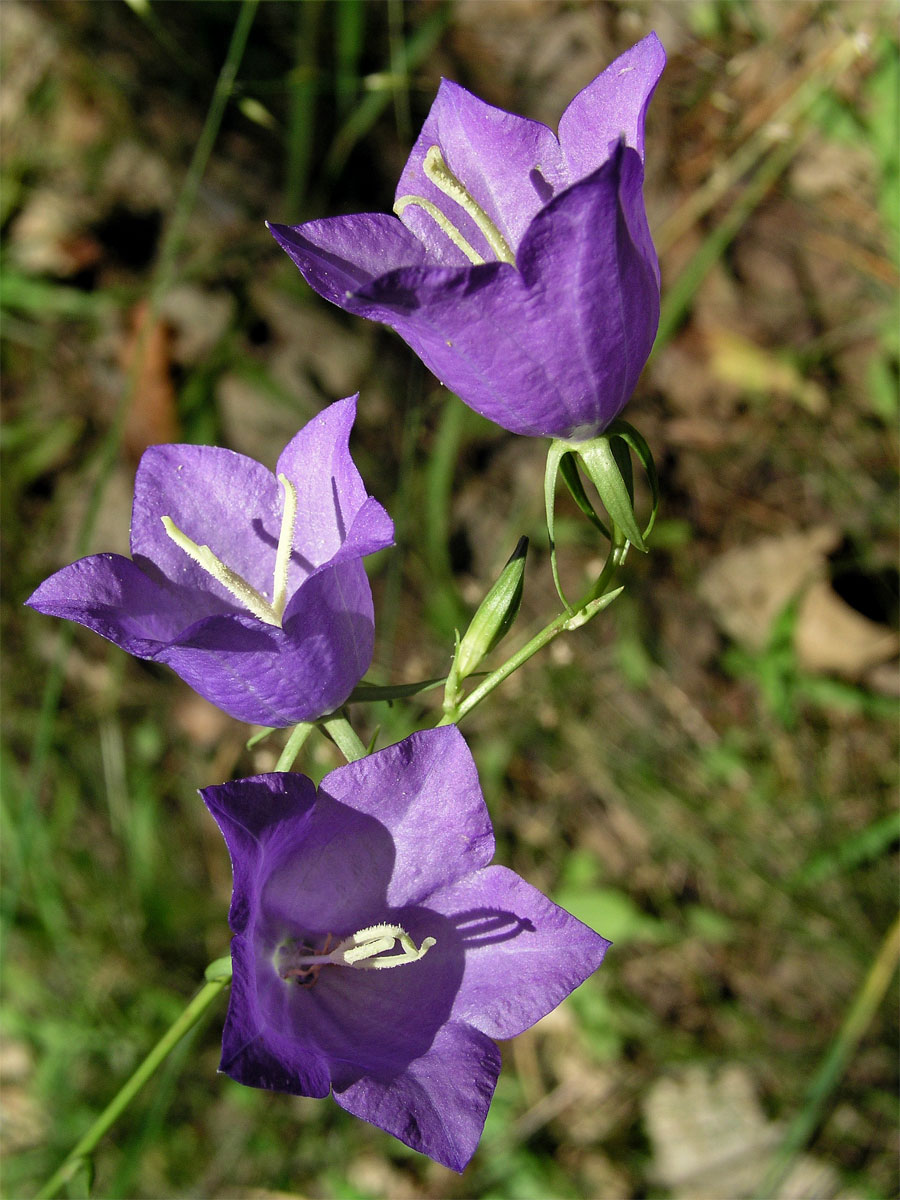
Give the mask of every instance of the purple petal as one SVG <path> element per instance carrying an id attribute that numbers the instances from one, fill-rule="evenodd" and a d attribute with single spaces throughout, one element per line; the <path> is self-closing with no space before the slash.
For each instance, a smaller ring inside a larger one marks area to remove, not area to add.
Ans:
<path id="1" fill-rule="evenodd" d="M 229 924 L 236 934 L 244 933 L 257 912 L 260 891 L 271 866 L 270 844 L 282 858 L 290 858 L 308 841 L 316 796 L 315 787 L 309 779 L 298 773 L 270 773 L 201 789 L 200 794 L 223 834 L 231 858 L 234 880 Z"/>
<path id="2" fill-rule="evenodd" d="M 599 966 L 610 943 L 547 898 L 513 872 L 501 866 L 489 866 L 427 898 L 428 907 L 451 918 L 461 936 L 465 954 L 465 972 L 453 1009 L 454 1019 L 466 1021 L 489 1036 L 502 1039 L 516 1036 L 552 1010 Z"/>
<path id="3" fill-rule="evenodd" d="M 192 688 L 237 719 L 252 723 L 281 727 L 316 718 L 342 704 L 370 664 L 374 641 L 374 623 L 371 593 L 362 563 L 357 559 L 321 569 L 304 583 L 292 597 L 284 614 L 284 629 L 268 625 L 247 613 L 211 618 L 196 625 L 175 642 L 160 649 L 153 657 L 173 668 Z"/>
<path id="4" fill-rule="evenodd" d="M 425 263 L 425 249 L 395 216 L 384 214 L 356 214 L 318 220 L 294 227 L 270 223 L 268 227 L 274 238 L 294 262 L 307 282 L 324 298 L 341 307 L 347 307 L 348 298 L 375 279 L 392 270 Z"/>
<path id="5" fill-rule="evenodd" d="M 390 831 L 397 855 L 386 901 L 393 907 L 417 904 L 431 892 L 490 862 L 494 848 L 493 832 L 470 751 L 456 727 L 450 726 L 413 734 L 404 741 L 330 773 L 323 779 L 320 790 L 378 818 Z"/>
<path id="6" fill-rule="evenodd" d="M 552 131 L 542 124 L 491 106 L 455 83 L 444 79 L 400 178 L 395 196 L 417 195 L 433 202 L 487 262 L 497 258 L 473 220 L 461 207 L 439 190 L 426 176 L 422 165 L 430 147 L 438 145 L 448 167 L 500 230 L 514 251 L 534 214 L 566 180 L 560 147 Z M 469 266 L 469 260 L 420 206 L 409 205 L 400 218 L 428 249 L 430 261 L 447 266 Z"/>
<path id="7" fill-rule="evenodd" d="M 356 396 L 331 405 L 300 430 L 279 457 L 275 475 L 284 474 L 296 488 L 298 517 L 294 537 L 294 551 L 312 568 L 334 559 L 340 552 L 340 558 L 359 557 L 393 543 L 393 526 L 384 509 L 369 497 L 349 450 L 349 438 L 356 415 Z M 353 538 L 347 537 L 352 527 Z"/>
<path id="8" fill-rule="evenodd" d="M 665 51 L 655 33 L 651 33 L 619 57 L 573 99 L 564 112 L 559 124 L 559 137 L 570 178 L 573 182 L 593 172 L 609 158 L 621 137 L 644 158 L 644 127 L 647 108 L 666 63 Z"/>
<path id="9" fill-rule="evenodd" d="M 400 1076 L 383 1079 L 368 1076 L 333 1095 L 337 1103 L 353 1114 L 378 1126 L 413 1148 L 459 1172 L 463 1170 L 477 1146 L 500 1070 L 500 1054 L 495 1044 L 481 1033 L 461 1023 L 453 1022 L 442 1028 L 427 1054 L 413 1061 Z"/>
<path id="10" fill-rule="evenodd" d="M 236 611 L 241 607 L 228 590 L 207 573 L 170 539 L 160 518 L 168 515 L 182 532 L 199 545 L 209 545 L 214 554 L 260 592 L 271 599 L 275 559 L 283 508 L 283 496 L 273 473 L 257 461 L 220 447 L 175 444 L 152 446 L 143 454 L 136 474 L 131 533 L 132 554 L 137 564 L 154 578 L 168 581 L 181 592 L 183 605 L 194 613 L 194 618 Z M 294 586 L 307 573 L 294 563 Z"/>
<path id="11" fill-rule="evenodd" d="M 224 1029 L 220 1070 L 242 1084 L 299 1095 L 321 1098 L 329 1094 L 330 1082 L 326 1058 L 302 1028 L 283 1033 L 271 1027 L 263 1015 L 258 995 L 259 965 L 254 948 L 247 938 L 235 937 L 232 942 L 233 975 L 227 1016 Z"/>
<path id="12" fill-rule="evenodd" d="M 658 324 L 659 302 L 656 261 L 643 212 L 641 164 L 636 152 L 622 148 L 604 167 L 552 200 L 534 219 L 518 251 L 520 272 L 502 263 L 460 271 L 419 269 L 396 272 L 370 286 L 360 299 L 375 311 L 393 312 L 386 318 L 441 381 L 474 409 L 514 433 L 581 439 L 599 434 L 626 404 L 649 353 Z"/>
<path id="13" fill-rule="evenodd" d="M 195 620 L 195 606 L 188 600 L 150 578 L 129 559 L 113 554 L 100 554 L 81 559 L 57 572 L 38 587 L 26 603 L 43 614 L 74 620 L 118 645 L 129 653 L 146 658 L 153 658 L 165 643 Z"/>

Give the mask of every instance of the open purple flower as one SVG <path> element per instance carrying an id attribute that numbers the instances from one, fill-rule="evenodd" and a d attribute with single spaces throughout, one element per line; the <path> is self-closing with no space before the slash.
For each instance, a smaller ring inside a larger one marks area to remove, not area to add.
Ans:
<path id="1" fill-rule="evenodd" d="M 78 621 L 137 657 L 166 663 L 202 695 L 233 716 L 248 722 L 278 727 L 315 719 L 341 705 L 370 664 L 375 630 L 371 593 L 361 557 L 393 543 L 393 525 L 381 505 L 368 495 L 347 446 L 356 411 L 355 396 L 331 405 L 302 429 L 283 450 L 274 474 L 256 461 L 226 449 L 194 445 L 159 445 L 147 449 L 137 469 L 131 528 L 132 560 L 116 554 L 99 554 L 76 561 L 47 579 L 26 602 L 37 611 Z"/>
<path id="2" fill-rule="evenodd" d="M 220 1069 L 243 1084 L 321 1098 L 331 1090 L 338 1104 L 447 1166 L 462 1171 L 477 1146 L 501 1064 L 494 1038 L 513 1038 L 546 1014 L 599 966 L 608 943 L 506 868 L 490 865 L 495 841 L 471 754 L 455 726 L 427 731 L 330 773 L 317 788 L 300 774 L 269 774 L 207 788 L 201 793 L 226 838 L 235 874 L 231 908 L 233 980 Z"/>
<path id="3" fill-rule="evenodd" d="M 582 440 L 599 435 L 626 404 L 653 345 L 659 318 L 659 269 L 646 218 L 642 193 L 645 112 L 666 60 L 657 35 L 652 33 L 621 56 L 572 100 L 561 118 L 558 137 L 545 125 L 492 107 L 454 83 L 444 80 L 400 179 L 392 215 L 361 214 L 314 221 L 295 227 L 272 225 L 270 230 L 315 290 L 345 310 L 392 326 L 442 382 L 474 409 L 514 433 Z"/>

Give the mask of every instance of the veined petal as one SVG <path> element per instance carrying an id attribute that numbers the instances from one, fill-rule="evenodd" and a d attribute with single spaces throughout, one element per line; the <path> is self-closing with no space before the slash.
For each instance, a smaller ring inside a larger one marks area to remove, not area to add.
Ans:
<path id="1" fill-rule="evenodd" d="M 372 497 L 368 497 L 356 514 L 347 532 L 345 540 L 331 560 L 332 566 L 352 558 L 363 557 L 394 544 L 394 527 L 393 522 L 381 504 Z"/>
<path id="2" fill-rule="evenodd" d="M 164 644 L 196 620 L 196 608 L 190 596 L 175 592 L 152 579 L 129 559 L 115 554 L 98 554 L 81 559 L 65 567 L 43 582 L 25 603 L 43 614 L 74 620 L 111 641 L 129 653 L 142 657 L 153 657 Z"/>
<path id="3" fill-rule="evenodd" d="M 401 270 L 373 283 L 359 297 L 361 305 L 369 303 L 402 336 L 440 380 L 477 411 L 514 433 L 582 439 L 602 432 L 628 400 L 652 346 L 659 317 L 658 269 L 643 210 L 641 165 L 637 153 L 622 146 L 606 165 L 553 199 L 533 220 L 518 250 L 518 271 L 504 263 L 459 270 L 437 269 Z"/>
<path id="4" fill-rule="evenodd" d="M 344 557 L 362 555 L 392 544 L 394 527 L 383 508 L 369 497 L 359 472 L 350 454 L 349 439 L 356 415 L 355 396 L 331 404 L 298 432 L 279 457 L 275 475 L 285 474 L 297 491 L 297 512 L 303 515 L 294 532 L 294 551 L 307 565 L 307 572 L 331 560 L 341 550 Z M 361 515 L 362 519 L 353 547 L 347 545 L 348 533 Z M 289 576 L 289 591 L 293 590 Z"/>
<path id="5" fill-rule="evenodd" d="M 490 862 L 494 848 L 493 832 L 470 751 L 457 728 L 452 726 L 415 733 L 404 741 L 331 772 L 323 780 L 319 790 L 375 816 L 390 832 L 397 852 L 387 900 L 392 907 L 417 904 L 432 891 Z"/>
<path id="6" fill-rule="evenodd" d="M 602 432 L 630 398 L 653 344 L 659 320 L 659 268 L 648 230 L 642 197 L 643 169 L 636 152 L 621 146 L 607 163 L 546 206 L 532 224 L 520 250 L 519 265 L 535 307 L 544 319 L 532 322 L 533 334 L 557 337 L 553 375 L 568 418 L 563 436 L 581 439 Z"/>
<path id="7" fill-rule="evenodd" d="M 274 1029 L 266 1022 L 258 991 L 260 977 L 255 949 L 249 938 L 237 937 L 232 940 L 233 973 L 219 1070 L 242 1084 L 299 1095 L 321 1098 L 328 1094 L 330 1083 L 327 1062 L 312 1038 L 305 1036 L 302 1027 L 287 1034 Z"/>
<path id="8" fill-rule="evenodd" d="M 281 523 L 283 496 L 274 474 L 261 463 L 230 450 L 207 445 L 152 445 L 142 456 L 136 475 L 131 531 L 131 550 L 136 563 L 152 578 L 167 581 L 180 595 L 185 609 L 194 612 L 194 619 L 217 613 L 232 613 L 241 606 L 225 586 L 213 578 L 168 536 L 161 518 L 168 515 L 177 527 L 198 545 L 209 545 L 213 553 L 269 600 L 272 596 L 274 563 Z"/>
<path id="9" fill-rule="evenodd" d="M 307 282 L 323 297 L 340 307 L 347 307 L 347 298 L 378 277 L 398 268 L 421 265 L 425 260 L 425 249 L 415 236 L 394 216 L 385 214 L 356 214 L 318 220 L 294 227 L 270 223 L 268 227 L 274 238 L 294 262 Z"/>
<path id="10" fill-rule="evenodd" d="M 559 137 L 569 178 L 573 182 L 593 172 L 609 158 L 621 138 L 643 158 L 645 117 L 649 103 L 666 63 L 665 51 L 655 33 L 651 33 L 620 56 L 570 102 L 559 123 Z"/>
<path id="11" fill-rule="evenodd" d="M 223 834 L 231 859 L 234 878 L 229 924 L 236 934 L 244 934 L 258 912 L 260 896 L 271 867 L 270 845 L 276 847 L 279 855 L 288 858 L 308 842 L 316 796 L 315 788 L 311 780 L 298 773 L 271 773 L 200 789 L 200 794 Z"/>
<path id="12" fill-rule="evenodd" d="M 563 158 L 555 134 L 543 124 L 493 107 L 454 82 L 444 79 L 397 185 L 396 196 L 419 195 L 435 204 L 487 262 L 496 258 L 472 218 L 435 186 L 424 173 L 424 158 L 431 146 L 438 145 L 448 167 L 486 213 L 515 250 L 533 216 L 565 182 Z M 428 250 L 430 262 L 448 266 L 469 266 L 470 262 L 420 206 L 408 205 L 400 218 Z"/>
<path id="13" fill-rule="evenodd" d="M 465 971 L 453 1007 L 453 1018 L 467 1022 L 493 1038 L 505 1039 L 516 1036 L 548 1013 L 599 966 L 610 943 L 505 867 L 494 865 L 478 871 L 427 898 L 428 906 L 453 920 L 465 950 Z"/>
<path id="14" fill-rule="evenodd" d="M 175 670 L 191 687 L 229 714 L 247 722 L 281 727 L 316 718 L 342 704 L 370 664 L 374 640 L 374 622 L 371 593 L 362 563 L 355 559 L 332 566 L 328 565 L 306 580 L 294 593 L 284 614 L 284 628 L 265 624 L 249 614 L 234 613 L 201 621 L 152 656 Z"/>
<path id="15" fill-rule="evenodd" d="M 403 1073 L 396 1077 L 383 1079 L 367 1076 L 342 1090 L 335 1090 L 334 1098 L 341 1107 L 393 1135 L 406 1144 L 459 1172 L 463 1170 L 476 1149 L 500 1070 L 500 1054 L 495 1044 L 482 1033 L 462 1023 L 452 1021 L 441 1029 L 428 1053 L 412 1061 Z"/>

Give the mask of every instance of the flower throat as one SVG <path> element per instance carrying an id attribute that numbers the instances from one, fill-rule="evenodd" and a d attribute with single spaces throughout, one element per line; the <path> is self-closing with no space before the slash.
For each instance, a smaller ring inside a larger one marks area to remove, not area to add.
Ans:
<path id="1" fill-rule="evenodd" d="M 438 146 L 433 144 L 426 153 L 423 164 L 423 171 L 427 178 L 445 195 L 453 201 L 469 215 L 483 235 L 499 261 L 515 265 L 515 257 L 508 243 L 496 225 L 447 165 Z M 436 204 L 423 197 L 410 194 L 398 198 L 392 208 L 398 218 L 409 205 L 419 206 L 432 218 L 442 231 L 466 256 L 475 265 L 483 264 L 485 260 Z"/>

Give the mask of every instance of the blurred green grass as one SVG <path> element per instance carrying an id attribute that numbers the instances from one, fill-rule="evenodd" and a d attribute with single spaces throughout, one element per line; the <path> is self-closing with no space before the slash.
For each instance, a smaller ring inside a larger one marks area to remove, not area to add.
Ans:
<path id="1" fill-rule="evenodd" d="M 466 725 L 498 832 L 498 856 L 616 941 L 605 966 L 558 1014 L 504 1050 L 505 1067 L 480 1152 L 462 1181 L 328 1104 L 254 1092 L 215 1075 L 221 1008 L 168 1063 L 98 1150 L 96 1196 L 220 1195 L 581 1197 L 667 1194 L 646 1108 L 657 1083 L 691 1066 L 743 1065 L 771 1116 L 787 1122 L 808 1103 L 807 1089 L 877 955 L 896 908 L 896 700 L 870 680 L 815 674 L 798 662 L 788 608 L 761 649 L 729 644 L 695 595 L 703 568 L 729 547 L 776 529 L 833 520 L 850 541 L 854 568 L 871 578 L 893 560 L 897 347 L 890 312 L 896 245 L 896 46 L 877 8 L 731 5 L 518 5 L 515 29 L 498 6 L 309 2 L 260 6 L 209 166 L 178 240 L 173 283 L 194 285 L 200 327 L 205 299 L 225 291 L 235 304 L 196 358 L 169 344 L 168 370 L 182 440 L 263 440 L 273 461 L 280 429 L 304 422 L 348 372 L 340 361 L 287 362 L 279 305 L 302 341 L 319 306 L 268 242 L 260 221 L 388 207 L 394 180 L 441 71 L 535 116 L 546 91 L 571 95 L 573 62 L 586 78 L 655 24 L 673 56 L 648 126 L 649 208 L 662 222 L 763 126 L 770 71 L 781 63 L 780 97 L 796 86 L 782 46 L 795 45 L 797 80 L 815 59 L 820 16 L 835 44 L 873 26 L 863 60 L 822 85 L 807 119 L 733 179 L 663 258 L 672 350 L 690 355 L 724 280 L 765 353 L 786 356 L 831 397 L 825 414 L 748 387 L 710 413 L 686 412 L 674 375 L 689 360 L 660 356 L 628 414 L 648 436 L 663 470 L 664 513 L 649 560 L 629 560 L 626 593 L 600 621 L 528 667 Z M 4 541 L 3 972 L 4 1194 L 27 1196 L 44 1180 L 198 986 L 205 964 L 227 950 L 228 857 L 194 792 L 200 785 L 273 766 L 278 736 L 246 751 L 247 730 L 217 716 L 162 670 L 129 659 L 79 629 L 65 636 L 57 697 L 47 683 L 60 632 L 20 604 L 42 577 L 71 557 L 90 492 L 105 487 L 91 550 L 125 538 L 137 435 L 114 424 L 125 382 L 118 352 L 126 310 L 153 289 L 153 251 L 135 268 L 132 247 L 101 235 L 109 211 L 174 213 L 141 189 L 123 199 L 109 172 L 123 141 L 155 155 L 149 177 L 173 196 L 183 184 L 238 12 L 235 4 L 6 6 L 0 6 L 5 41 L 33 70 L 5 69 L 17 121 L 6 143 L 3 197 Z M 380 631 L 372 680 L 426 678 L 446 671 L 453 631 L 524 532 L 533 539 L 519 638 L 555 611 L 541 524 L 541 447 L 508 438 L 444 395 L 395 340 L 329 314 L 337 358 L 353 343 L 363 395 L 354 449 L 368 483 L 397 519 L 399 550 L 373 562 Z M 856 1194 L 892 1194 L 895 1059 L 889 1001 L 878 1011 L 829 1102 L 809 1148 Z M 353 718 L 384 745 L 437 717 L 429 700 L 369 706 Z M 598 554 L 592 533 L 567 509 L 558 530 L 565 571 L 577 578 Z M 857 252 L 830 277 L 812 277 L 797 247 L 824 233 Z M 869 158 L 804 194 L 796 172 L 863 144 Z M 795 263 L 790 304 L 752 261 L 754 247 Z M 314 736 L 299 766 L 317 778 L 338 763 L 333 747 Z M 779 302 L 806 312 L 804 323 L 770 332 Z M 72 224 L 56 225 L 47 193 L 66 200 Z M 769 213 L 788 224 L 788 249 L 775 238 Z M 678 434 L 686 415 L 709 441 Z"/>

